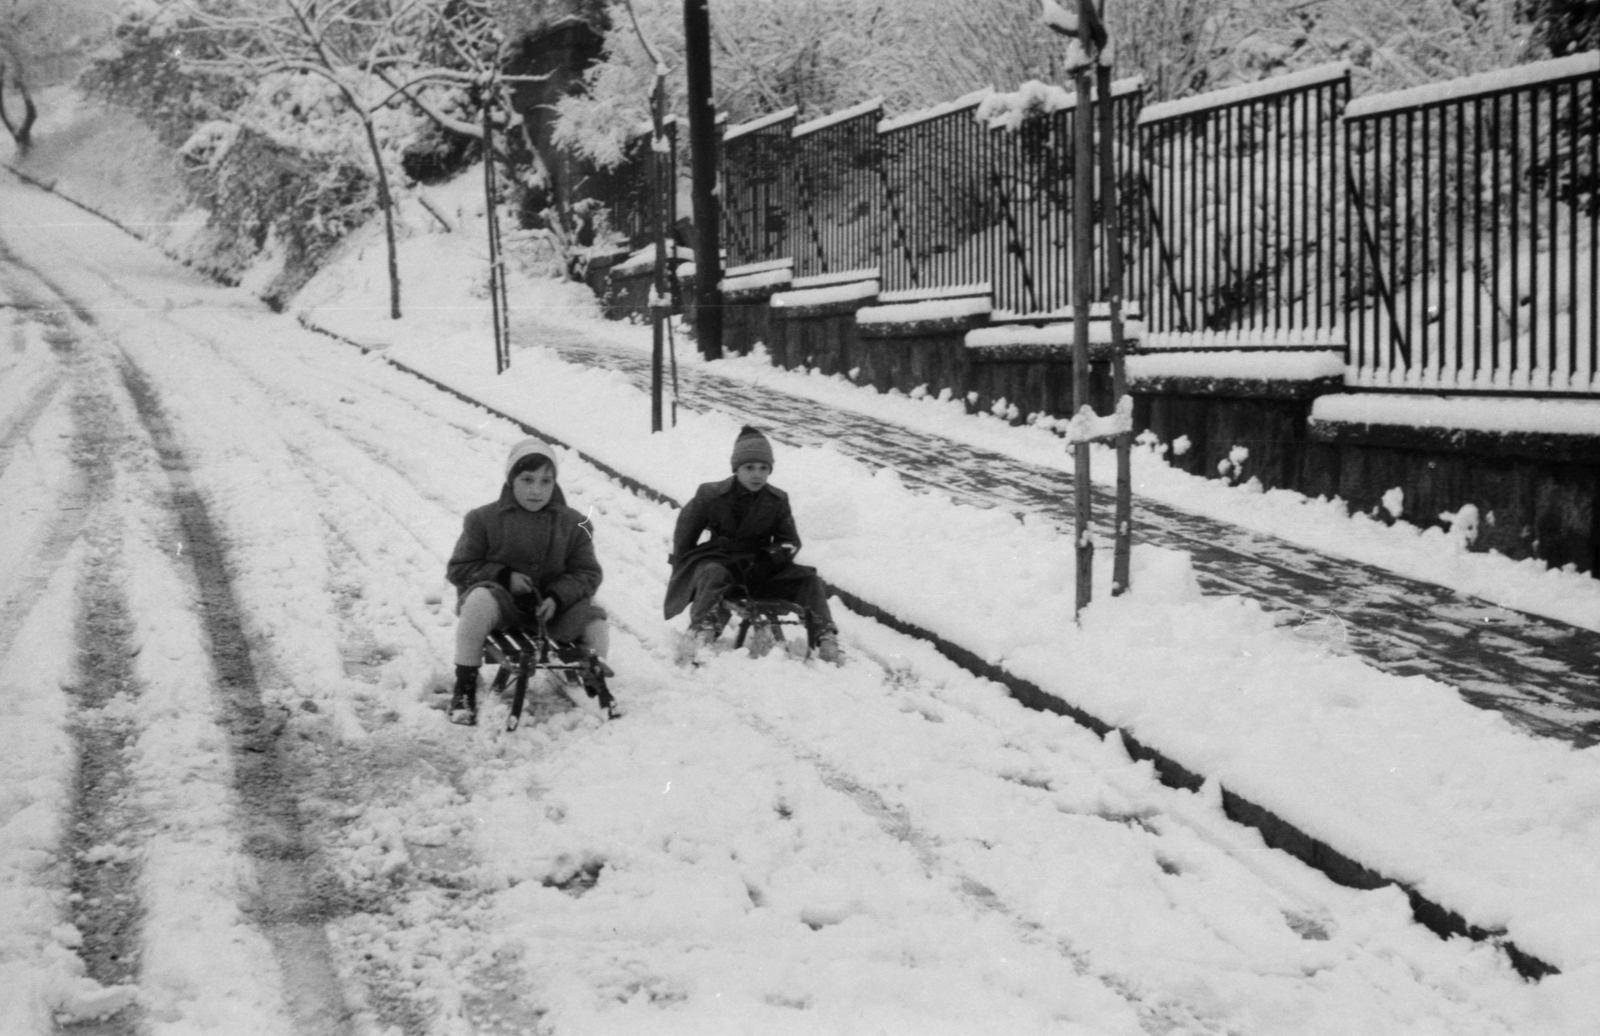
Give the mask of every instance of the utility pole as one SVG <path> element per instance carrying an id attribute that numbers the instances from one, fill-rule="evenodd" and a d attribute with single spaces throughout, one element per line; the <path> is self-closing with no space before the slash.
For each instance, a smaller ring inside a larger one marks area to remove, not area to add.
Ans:
<path id="1" fill-rule="evenodd" d="M 706 359 L 721 359 L 723 318 L 720 284 L 722 276 L 719 203 L 717 195 L 717 141 L 711 65 L 709 0 L 684 0 L 685 52 L 691 158 L 693 217 L 696 231 L 695 252 L 696 275 L 695 326 L 700 351 Z"/>

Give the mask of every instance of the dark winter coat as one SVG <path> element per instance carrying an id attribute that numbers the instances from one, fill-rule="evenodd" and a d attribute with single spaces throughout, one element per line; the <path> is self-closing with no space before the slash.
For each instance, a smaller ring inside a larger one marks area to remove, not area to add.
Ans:
<path id="1" fill-rule="evenodd" d="M 734 477 L 700 485 L 693 499 L 679 512 L 670 561 L 673 567 L 664 602 L 664 617 L 671 618 L 686 608 L 692 599 L 692 573 L 699 564 L 713 560 L 737 572 L 765 559 L 782 558 L 782 562 L 763 575 L 763 582 L 797 581 L 816 575 L 816 569 L 788 561 L 801 545 L 786 492 L 768 484 L 756 493 L 742 522 L 736 517 L 736 499 L 745 492 Z M 702 533 L 710 532 L 707 542 L 699 543 Z M 786 545 L 793 548 L 785 552 L 772 549 Z"/>
<path id="2" fill-rule="evenodd" d="M 515 600 L 509 589 L 511 572 L 520 572 L 530 577 L 541 594 L 556 598 L 558 613 L 592 597 L 602 582 L 602 573 L 593 544 L 592 531 L 583 514 L 567 505 L 558 485 L 547 506 L 534 513 L 517 504 L 508 482 L 497 501 L 477 508 L 465 515 L 462 532 L 447 565 L 447 579 L 458 588 L 458 604 L 473 587 L 484 586 L 493 592 L 503 615 L 530 622 L 537 602 L 531 594 Z"/>

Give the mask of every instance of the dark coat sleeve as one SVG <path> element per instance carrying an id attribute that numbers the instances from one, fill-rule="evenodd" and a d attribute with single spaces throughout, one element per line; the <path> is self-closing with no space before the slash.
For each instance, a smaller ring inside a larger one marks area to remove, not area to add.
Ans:
<path id="1" fill-rule="evenodd" d="M 474 510 L 465 515 L 462 531 L 447 564 L 447 580 L 459 590 L 482 582 L 501 582 L 508 566 L 486 560 L 489 550 L 489 534 L 480 510 Z"/>
<path id="2" fill-rule="evenodd" d="M 788 498 L 780 498 L 780 511 L 772 532 L 772 543 L 779 545 L 786 545 L 792 548 L 789 552 L 791 557 L 801 548 L 801 542 Z"/>
<path id="3" fill-rule="evenodd" d="M 603 576 L 594 546 L 591 525 L 581 516 L 569 533 L 563 572 L 542 589 L 545 594 L 556 597 L 558 609 L 564 610 L 579 601 L 593 596 L 601 584 Z"/>
<path id="4" fill-rule="evenodd" d="M 680 511 L 676 522 L 673 540 L 673 550 L 668 562 L 676 566 L 681 565 L 695 547 L 709 520 L 710 496 L 703 485 L 691 500 Z"/>

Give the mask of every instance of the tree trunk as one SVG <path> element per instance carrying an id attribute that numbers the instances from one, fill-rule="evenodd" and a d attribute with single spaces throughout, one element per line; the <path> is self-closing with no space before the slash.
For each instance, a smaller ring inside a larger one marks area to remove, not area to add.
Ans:
<path id="1" fill-rule="evenodd" d="M 14 124 L 5 108 L 5 100 L 3 91 L 6 77 L 4 66 L 0 66 L 0 121 L 15 141 L 19 154 L 25 154 L 31 146 L 31 129 L 37 118 L 37 108 L 25 83 L 20 79 L 14 79 L 23 101 L 23 117 L 20 124 Z"/>
<path id="2" fill-rule="evenodd" d="M 394 207 L 378 138 L 370 115 L 362 113 L 363 127 L 374 161 L 377 179 L 379 202 L 384 214 L 387 251 L 387 261 L 390 287 L 391 319 L 401 318 L 400 297 L 400 283 L 398 266 L 396 232 L 394 222 Z"/>

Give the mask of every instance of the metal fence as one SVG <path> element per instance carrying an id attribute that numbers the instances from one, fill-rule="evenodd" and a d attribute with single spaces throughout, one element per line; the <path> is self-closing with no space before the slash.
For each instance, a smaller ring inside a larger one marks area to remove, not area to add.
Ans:
<path id="1" fill-rule="evenodd" d="M 1113 89 L 1114 141 L 1130 301 L 1142 307 L 1148 336 L 1174 344 L 1346 348 L 1350 384 L 1389 389 L 1600 394 L 1600 273 L 1593 258 L 1600 225 L 1600 54 L 1586 54 L 1399 93 L 1352 100 L 1348 66 L 1326 66 L 1195 98 L 1144 107 L 1137 80 Z M 996 309 L 1036 315 L 1061 309 L 1071 300 L 1072 101 L 1022 105 L 986 90 L 927 112 L 882 121 L 875 103 L 797 127 L 792 110 L 728 130 L 723 152 L 725 237 L 730 265 L 792 257 L 797 276 L 876 267 L 885 290 L 990 284 Z"/>
<path id="2" fill-rule="evenodd" d="M 658 152 L 652 147 L 654 130 L 647 128 L 631 137 L 625 146 L 623 161 L 612 169 L 590 171 L 584 188 L 590 196 L 605 200 L 607 230 L 626 239 L 630 248 L 641 248 L 653 243 L 660 214 L 664 215 L 667 227 L 676 222 L 677 146 L 677 120 L 670 116 L 664 121 L 665 149 Z"/>
<path id="3" fill-rule="evenodd" d="M 1600 54 L 1587 54 L 1353 102 L 1345 119 L 1356 239 L 1348 294 L 1350 381 L 1369 387 L 1596 394 L 1597 273 L 1593 259 L 1600 208 Z"/>
<path id="4" fill-rule="evenodd" d="M 719 164 L 723 190 L 723 240 L 732 266 L 790 256 L 794 247 L 791 227 L 795 108 L 789 108 L 755 121 L 725 131 Z"/>
<path id="5" fill-rule="evenodd" d="M 1239 337 L 1315 340 L 1319 332 L 1335 332 L 1342 319 L 1341 271 L 1342 197 L 1338 120 L 1349 98 L 1349 68 L 1342 63 L 1144 110 L 1139 118 L 1138 181 L 1145 206 L 1141 247 L 1133 251 L 1131 296 L 1141 299 L 1149 328 L 1158 332 L 1234 332 Z"/>

